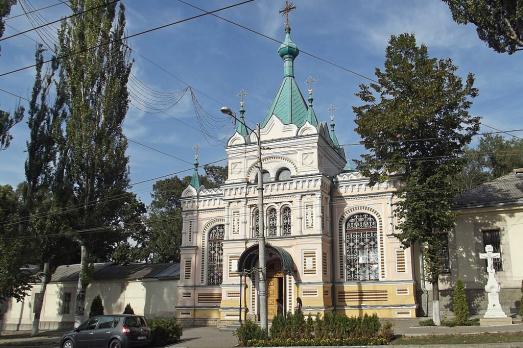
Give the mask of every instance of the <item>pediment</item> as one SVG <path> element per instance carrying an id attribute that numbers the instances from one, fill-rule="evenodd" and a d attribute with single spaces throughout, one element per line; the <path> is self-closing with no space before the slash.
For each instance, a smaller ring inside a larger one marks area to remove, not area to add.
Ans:
<path id="1" fill-rule="evenodd" d="M 298 134 L 300 136 L 304 135 L 317 134 L 318 132 L 318 131 L 315 126 L 314 126 L 307 121 L 306 121 L 304 125 L 299 129 Z"/>
<path id="2" fill-rule="evenodd" d="M 197 194 L 197 190 L 193 187 L 190 184 L 182 193 L 181 197 L 187 197 L 196 196 Z"/>
<path id="3" fill-rule="evenodd" d="M 237 132 L 235 132 L 235 133 L 229 140 L 227 146 L 241 145 L 246 143 L 245 139 L 242 135 Z"/>
<path id="4" fill-rule="evenodd" d="M 292 124 L 285 125 L 277 116 L 273 114 L 268 121 L 265 126 L 261 130 L 261 136 L 262 140 L 270 140 L 274 139 L 287 138 L 296 136 L 298 132 L 298 128 L 296 125 Z M 251 134 L 251 141 L 256 142 L 256 135 Z"/>

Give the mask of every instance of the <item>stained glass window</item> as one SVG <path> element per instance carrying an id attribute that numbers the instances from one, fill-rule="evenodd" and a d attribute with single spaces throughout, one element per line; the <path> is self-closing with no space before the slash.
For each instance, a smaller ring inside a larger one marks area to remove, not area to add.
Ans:
<path id="1" fill-rule="evenodd" d="M 257 238 L 259 234 L 259 212 L 257 208 L 253 213 L 252 216 L 252 225 L 251 223 L 252 229 L 252 238 Z"/>
<path id="2" fill-rule="evenodd" d="M 346 268 L 346 281 L 378 280 L 379 275 L 379 263 L 377 233 L 377 224 L 376 220 L 372 215 L 364 213 L 360 213 L 350 216 L 345 225 Z"/>
<path id="3" fill-rule="evenodd" d="M 219 285 L 222 283 L 223 275 L 223 249 L 224 229 L 224 225 L 216 225 L 209 231 L 208 242 L 208 272 L 207 277 L 208 281 L 208 285 Z"/>
<path id="4" fill-rule="evenodd" d="M 287 236 L 291 235 L 291 208 L 287 206 L 286 206 L 282 208 L 281 214 L 282 234 L 283 236 Z"/>
<path id="5" fill-rule="evenodd" d="M 267 217 L 268 221 L 268 235 L 269 237 L 273 237 L 277 235 L 277 212 L 275 208 L 270 208 L 268 211 Z"/>

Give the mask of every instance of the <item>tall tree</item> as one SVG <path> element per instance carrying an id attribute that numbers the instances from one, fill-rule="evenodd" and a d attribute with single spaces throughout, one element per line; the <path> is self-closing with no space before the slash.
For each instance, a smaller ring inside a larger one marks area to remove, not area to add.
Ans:
<path id="1" fill-rule="evenodd" d="M 22 300 L 31 287 L 30 283 L 35 280 L 34 273 L 27 270 L 28 258 L 30 254 L 30 249 L 26 239 L 18 233 L 18 223 L 20 219 L 20 214 L 23 207 L 23 197 L 19 190 L 15 191 L 10 185 L 0 185 L 0 226 L 0 302 L 12 298 Z"/>
<path id="2" fill-rule="evenodd" d="M 391 38 L 386 51 L 385 70 L 376 69 L 377 82 L 369 85 L 360 85 L 360 91 L 356 94 L 364 104 L 353 108 L 356 115 L 357 130 L 368 152 L 358 163 L 359 170 L 370 178 L 370 185 L 388 179 L 393 173 L 403 181 L 395 193 L 397 199 L 394 210 L 399 222 L 397 236 L 405 246 L 420 245 L 424 247 L 426 278 L 432 285 L 433 299 L 433 320 L 440 324 L 438 279 L 442 269 L 440 252 L 443 241 L 442 235 L 454 227 L 452 203 L 457 191 L 453 178 L 462 170 L 463 162 L 460 158 L 471 138 L 479 130 L 479 118 L 471 116 L 468 111 L 474 98 L 478 92 L 473 86 L 473 75 L 469 74 L 465 82 L 456 74 L 457 68 L 450 59 L 429 58 L 427 47 L 417 45 L 414 35 L 402 34 Z"/>
<path id="3" fill-rule="evenodd" d="M 34 250 L 31 261 L 43 267 L 39 300 L 43 301 L 47 284 L 50 279 L 50 271 L 55 267 L 54 262 L 72 254 L 62 250 L 71 250 L 70 240 L 64 235 L 60 237 L 55 235 L 64 230 L 64 223 L 53 214 L 60 205 L 57 201 L 58 196 L 53 189 L 55 177 L 57 156 L 60 142 L 62 141 L 62 127 L 66 116 L 63 84 L 61 80 L 55 81 L 55 74 L 58 68 L 58 63 L 55 59 L 49 66 L 47 70 L 43 71 L 44 50 L 40 44 L 35 53 L 36 67 L 36 73 L 28 113 L 29 139 L 27 143 L 27 159 L 25 165 L 26 182 L 24 186 L 24 211 L 22 221 L 22 231 L 24 235 L 34 236 Z M 38 333 L 40 316 L 42 307 L 40 303 L 35 306 L 32 332 L 33 336 Z M 54 94 L 55 103 L 49 107 L 49 94 Z"/>
<path id="4" fill-rule="evenodd" d="M 11 128 L 22 120 L 24 112 L 24 107 L 18 106 L 15 110 L 12 115 L 8 112 L 0 110 L 0 149 L 4 149 L 9 146 L 12 139 L 12 135 L 10 133 Z M 2 0 L 0 3 L 0 38 L 2 37 L 5 29 L 5 19 L 10 13 L 11 7 L 16 4 L 16 0 Z"/>
<path id="5" fill-rule="evenodd" d="M 85 304 L 85 286 L 88 280 L 86 263 L 96 260 L 106 260 L 118 242 L 125 238 L 119 214 L 126 202 L 133 199 L 134 195 L 129 192 L 127 141 L 122 130 L 122 125 L 128 109 L 128 98 L 127 83 L 132 64 L 129 57 L 129 50 L 124 39 L 125 17 L 123 4 L 117 9 L 115 3 L 107 3 L 103 0 L 70 0 L 70 6 L 75 14 L 89 8 L 97 8 L 78 16 L 72 17 L 63 22 L 59 35 L 59 55 L 63 57 L 59 62 L 67 85 L 69 115 L 66 122 L 65 151 L 62 155 L 65 171 L 64 181 L 70 189 L 70 205 L 81 208 L 74 211 L 71 220 L 73 230 L 84 231 L 75 235 L 81 246 L 82 275 L 78 284 L 75 326 L 79 325 L 83 317 Z"/>
<path id="6" fill-rule="evenodd" d="M 512 54 L 523 49 L 523 0 L 442 0 L 449 5 L 453 19 L 458 23 L 462 24 L 473 23 L 476 27 L 479 38 L 487 43 L 491 48 L 500 53 L 505 53 Z"/>

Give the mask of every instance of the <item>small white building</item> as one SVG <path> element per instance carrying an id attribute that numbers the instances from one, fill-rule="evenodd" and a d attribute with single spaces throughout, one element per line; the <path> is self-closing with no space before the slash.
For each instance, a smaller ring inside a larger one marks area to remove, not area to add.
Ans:
<path id="1" fill-rule="evenodd" d="M 457 214 L 455 232 L 449 235 L 447 275 L 442 278 L 442 311 L 451 310 L 449 302 L 453 287 L 459 278 L 464 282 L 470 304 L 472 314 L 483 314 L 487 307 L 487 302 L 484 289 L 488 276 L 486 270 L 486 260 L 480 260 L 479 254 L 485 252 L 485 246 L 491 244 L 494 248 L 494 252 L 501 253 L 501 258 L 494 261 L 494 266 L 496 270 L 496 279 L 501 284 L 500 301 L 504 312 L 508 315 L 517 313 L 521 305 L 523 273 L 523 168 L 515 170 L 511 173 L 483 184 L 464 193 L 458 198 L 456 209 Z"/>
<path id="2" fill-rule="evenodd" d="M 126 304 L 130 304 L 136 314 L 143 315 L 149 318 L 160 317 L 173 317 L 175 312 L 176 290 L 179 277 L 179 263 L 115 265 L 108 263 L 96 264 L 92 279 L 86 291 L 85 316 L 88 316 L 92 300 L 98 295 L 102 298 L 105 314 L 122 314 Z M 53 274 L 46 290 L 41 315 L 40 328 L 49 330 L 73 327 L 76 290 L 80 268 L 79 264 L 59 266 Z M 18 303 L 15 298 L 0 305 L 0 331 L 9 331 L 30 330 L 32 326 L 35 298 L 41 289 L 41 284 L 35 284 L 25 298 Z"/>

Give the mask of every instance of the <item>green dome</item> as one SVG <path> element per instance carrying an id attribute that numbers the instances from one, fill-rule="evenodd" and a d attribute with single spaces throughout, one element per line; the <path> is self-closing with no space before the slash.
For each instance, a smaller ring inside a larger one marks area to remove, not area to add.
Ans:
<path id="1" fill-rule="evenodd" d="M 299 53 L 299 50 L 297 46 L 292 40 L 290 36 L 290 28 L 289 27 L 286 31 L 285 41 L 281 44 L 278 50 L 278 54 L 279 54 L 281 58 L 286 58 L 284 57 L 289 56 L 293 59 L 297 57 Z"/>

